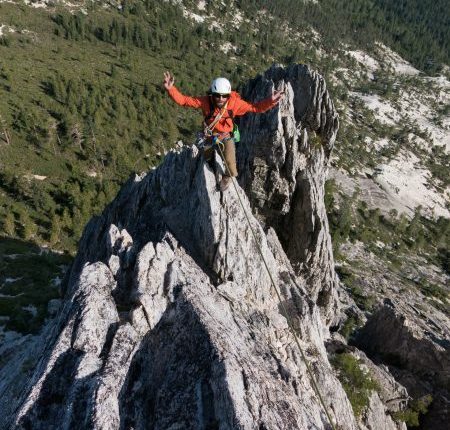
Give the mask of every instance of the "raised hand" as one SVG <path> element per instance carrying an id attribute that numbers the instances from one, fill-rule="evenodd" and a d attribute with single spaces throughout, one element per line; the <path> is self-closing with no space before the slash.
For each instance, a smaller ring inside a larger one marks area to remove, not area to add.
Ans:
<path id="1" fill-rule="evenodd" d="M 171 72 L 167 71 L 165 72 L 164 73 L 164 81 L 163 83 L 166 90 L 168 90 L 172 88 L 174 84 L 174 76 L 169 73 Z"/>
<path id="2" fill-rule="evenodd" d="M 280 91 L 275 91 L 273 92 L 271 97 L 271 101 L 275 103 L 278 103 L 284 95 L 284 90 L 278 90 Z"/>

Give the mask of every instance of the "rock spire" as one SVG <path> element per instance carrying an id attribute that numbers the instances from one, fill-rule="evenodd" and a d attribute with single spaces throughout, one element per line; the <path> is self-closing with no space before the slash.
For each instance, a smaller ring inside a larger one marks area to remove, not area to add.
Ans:
<path id="1" fill-rule="evenodd" d="M 232 188 L 224 196 L 217 192 L 215 174 L 196 148 L 184 146 L 168 153 L 159 168 L 130 179 L 102 215 L 91 220 L 85 229 L 76 259 L 66 282 L 65 299 L 57 317 L 47 325 L 33 351 L 39 359 L 27 378 L 20 376 L 20 366 L 10 367 L 2 385 L 0 409 L 8 428 L 21 429 L 261 429 L 326 429 L 330 428 L 269 279 L 242 209 L 246 210 L 267 264 L 275 279 L 334 422 L 343 429 L 358 429 L 350 404 L 329 363 L 325 346 L 329 324 L 338 313 L 337 285 L 323 199 L 326 166 L 339 124 L 323 79 L 304 66 L 274 67 L 247 85 L 244 96 L 253 99 L 263 98 L 274 88 L 284 87 L 287 95 L 281 106 L 261 116 L 249 116 L 242 121 L 241 172 L 238 189 L 244 208 Z M 371 422 L 382 419 L 386 429 L 396 429 L 379 400 Z M 27 357 L 22 352 L 16 363 Z"/>

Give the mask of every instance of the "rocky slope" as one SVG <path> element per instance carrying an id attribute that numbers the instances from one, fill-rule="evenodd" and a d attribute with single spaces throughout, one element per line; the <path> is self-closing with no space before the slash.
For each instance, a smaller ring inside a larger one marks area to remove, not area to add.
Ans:
<path id="1" fill-rule="evenodd" d="M 248 85 L 246 96 L 255 99 L 266 96 L 275 87 L 285 86 L 287 96 L 280 107 L 264 115 L 249 117 L 241 127 L 248 140 L 242 143 L 240 186 L 222 195 L 216 191 L 215 175 L 194 146 L 170 152 L 159 168 L 129 181 L 109 207 L 86 227 L 75 262 L 66 283 L 65 299 L 57 317 L 47 325 L 40 339 L 22 350 L 9 346 L 9 365 L 1 369 L 1 404 L 2 428 L 64 428 L 257 429 L 330 428 L 301 356 L 294 343 L 282 308 L 287 309 L 336 428 L 403 428 L 389 417 L 379 395 L 373 391 L 367 413 L 357 422 L 345 393 L 330 364 L 325 347 L 329 324 L 339 319 L 339 287 L 335 273 L 323 201 L 326 166 L 337 130 L 337 117 L 322 78 L 302 65 L 284 69 L 276 66 Z M 242 209 L 246 210 L 263 254 L 281 292 L 284 308 L 278 302 Z M 25 371 L 23 364 L 32 355 L 40 358 Z M 387 370 L 376 375 L 379 381 L 392 380 Z"/>
<path id="2" fill-rule="evenodd" d="M 430 285 L 445 284 L 446 278 L 441 275 L 439 269 L 430 267 L 427 262 L 419 259 L 405 262 L 400 270 L 396 273 L 383 269 L 383 260 L 365 249 L 362 243 L 344 245 L 342 251 L 348 262 L 345 267 L 352 267 L 353 277 L 352 290 L 357 291 L 360 298 L 358 306 L 354 305 L 347 308 L 348 315 L 356 315 L 362 328 L 357 331 L 352 343 L 365 352 L 377 363 L 387 365 L 397 381 L 407 388 L 408 394 L 415 399 L 424 399 L 430 395 L 433 400 L 428 411 L 420 420 L 422 429 L 447 429 L 449 416 L 448 395 L 449 373 L 450 321 L 445 310 L 445 297 L 439 300 L 423 292 L 417 287 L 423 276 Z"/>
<path id="3" fill-rule="evenodd" d="M 336 184 L 335 208 L 342 213 L 337 192 L 352 199 L 351 210 L 355 213 L 377 210 L 392 224 L 406 223 L 405 218 L 390 217 L 394 210 L 411 218 L 420 206 L 431 226 L 442 233 L 440 239 L 427 248 L 399 247 L 402 239 L 409 244 L 421 239 L 407 230 L 404 236 L 362 235 L 343 244 L 334 255 L 344 286 L 336 278 L 323 203 L 323 184 L 336 130 L 336 116 L 320 77 L 303 68 L 274 69 L 250 83 L 245 90 L 245 97 L 262 98 L 273 86 L 286 87 L 287 101 L 281 108 L 260 116 L 250 116 L 241 122 L 244 139 L 240 147 L 240 184 L 247 194 L 252 211 L 265 232 L 276 233 L 299 284 L 318 307 L 324 326 L 324 338 L 328 337 L 327 326 L 346 334 L 358 326 L 350 335 L 351 346 L 336 332 L 327 344 L 329 354 L 350 353 L 382 388 L 371 396 L 369 409 L 360 417 L 368 427 L 383 428 L 393 425 L 389 415 L 382 419 L 386 406 L 390 413 L 404 408 L 410 395 L 416 399 L 432 394 L 433 401 L 427 414 L 421 417 L 421 429 L 444 429 L 449 419 L 448 397 L 448 348 L 450 340 L 448 303 L 449 277 L 442 262 L 429 252 L 432 247 L 446 247 L 448 260 L 448 226 L 444 223 L 432 225 L 434 217 L 449 217 L 448 152 L 450 126 L 448 112 L 450 98 L 449 69 L 445 66 L 440 77 L 427 77 L 378 41 L 367 54 L 336 39 L 336 51 L 328 51 L 322 43 L 323 36 L 307 24 L 305 20 L 298 29 L 276 24 L 283 32 L 283 38 L 315 52 L 317 56 L 298 56 L 326 73 L 341 121 L 341 129 L 331 161 L 330 175 Z M 44 318 L 47 302 L 41 297 L 37 307 L 30 297 L 35 289 L 44 290 L 24 277 L 4 270 L 1 260 L 19 264 L 15 250 L 0 256 L 0 279 L 2 314 L 0 318 L 0 428 L 15 419 L 15 412 L 23 403 L 24 387 L 30 386 L 38 358 L 45 361 L 42 344 L 53 347 L 55 337 L 70 318 L 64 314 L 58 327 L 51 319 L 39 338 L 12 332 L 11 315 L 24 326 L 37 326 L 36 321 Z M 203 22 L 221 34 L 220 42 L 213 47 L 247 70 L 255 70 L 235 44 L 236 38 L 226 30 L 251 22 L 255 31 L 274 19 L 263 10 L 249 18 L 231 1 L 223 12 L 221 1 L 217 10 L 211 2 L 175 1 L 194 25 Z M 83 265 L 89 248 L 89 261 L 107 262 L 118 286 L 135 282 L 135 255 L 150 241 L 158 244 L 164 232 L 147 235 L 149 230 L 160 231 L 151 223 L 123 239 L 125 243 L 133 241 L 133 252 L 126 253 L 124 275 L 121 257 L 107 250 L 110 245 L 87 247 L 80 249 L 79 264 Z M 208 231 L 190 234 L 191 228 L 158 209 L 153 217 L 163 224 L 180 226 L 171 235 L 209 277 L 214 287 L 223 284 L 228 272 L 215 262 L 211 263 L 210 235 Z M 15 24 L 4 18 L 0 25 L 0 35 L 27 37 L 27 46 L 41 45 L 45 33 L 29 31 L 30 20 L 20 14 Z M 120 324 L 137 304 L 133 287 L 115 287 L 113 296 L 118 308 Z M 50 12 L 59 3 L 76 12 L 84 2 L 26 2 L 37 17 L 48 6 Z M 112 323 L 101 358 L 105 362 L 116 326 Z M 119 237 L 123 228 L 122 214 L 116 216 L 111 234 Z M 381 231 L 382 223 L 376 218 L 364 220 L 366 228 Z M 29 173 L 24 176 L 27 182 L 45 182 L 42 175 Z M 183 206 L 176 214 L 191 220 L 191 211 Z M 72 272 L 71 289 L 78 281 L 81 266 Z M 208 223 L 215 234 L 222 229 L 213 217 Z M 49 303 L 49 316 L 55 316 L 58 300 Z M 168 208 L 179 207 L 168 195 L 163 199 Z M 56 297 L 56 285 L 49 282 L 48 290 Z M 165 169 L 170 171 L 176 162 L 170 157 Z M 62 403 L 72 406 L 76 403 L 72 395 Z M 199 197 L 213 201 L 208 190 Z M 26 295 L 18 288 L 18 283 L 26 286 Z M 23 221 L 20 217 L 16 223 L 19 233 Z M 228 203 L 221 202 L 222 217 Z M 21 303 L 10 306 L 12 296 Z M 112 224 L 104 220 L 105 232 Z M 268 58 L 281 58 L 270 52 Z M 288 306 L 294 315 L 298 308 Z M 204 426 L 215 426 L 206 419 Z M 193 180 L 197 171 L 186 178 Z M 408 393 L 391 376 L 407 388 Z"/>
<path id="4" fill-rule="evenodd" d="M 305 68 L 291 67 L 285 71 L 281 68 L 274 67 L 264 76 L 249 84 L 243 94 L 249 99 L 256 99 L 258 95 L 267 93 L 272 81 L 280 82 L 285 91 L 285 108 L 264 116 L 245 117 L 242 122 L 244 139 L 240 148 L 241 169 L 244 173 L 241 181 L 248 194 L 257 215 L 265 225 L 273 227 L 280 238 L 287 253 L 297 272 L 305 277 L 311 297 L 315 300 L 320 299 L 329 320 L 336 316 L 335 302 L 336 280 L 329 231 L 324 202 L 324 186 L 328 161 L 338 130 L 338 116 L 321 77 Z M 278 121 L 270 118 L 277 114 Z"/>

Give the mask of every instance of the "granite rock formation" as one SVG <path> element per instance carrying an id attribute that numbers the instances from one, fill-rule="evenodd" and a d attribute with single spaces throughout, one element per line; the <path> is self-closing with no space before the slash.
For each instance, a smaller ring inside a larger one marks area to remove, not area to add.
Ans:
<path id="1" fill-rule="evenodd" d="M 26 429 L 327 429 L 331 428 L 311 381 L 311 377 L 289 330 L 287 316 L 291 320 L 336 428 L 345 429 L 403 429 L 391 419 L 377 393 L 373 394 L 367 415 L 358 423 L 345 393 L 328 360 L 325 344 L 329 336 L 328 326 L 339 319 L 338 286 L 323 199 L 326 165 L 338 129 L 337 117 L 322 78 L 303 65 L 286 68 L 274 67 L 248 85 L 244 96 L 254 99 L 265 96 L 275 87 L 285 86 L 286 98 L 279 107 L 263 115 L 249 117 L 242 122 L 242 133 L 247 136 L 241 147 L 241 176 L 238 184 L 223 195 L 217 191 L 214 171 L 203 159 L 196 147 L 181 146 L 179 150 L 169 152 L 158 169 L 130 179 L 105 211 L 86 226 L 73 267 L 66 280 L 65 297 L 57 316 L 50 322 L 32 348 L 37 361 L 26 378 L 19 374 L 25 355 L 11 357 L 7 375 L 0 387 L 3 428 Z M 279 302 L 257 248 L 259 247 L 281 293 L 283 306 Z M 216 157 L 216 168 L 222 164 Z"/>
<path id="2" fill-rule="evenodd" d="M 338 117 L 322 77 L 306 67 L 293 66 L 286 69 L 274 66 L 270 70 L 247 85 L 243 93 L 244 97 L 255 100 L 271 91 L 275 81 L 277 89 L 285 89 L 285 98 L 280 109 L 271 111 L 265 115 L 244 117 L 241 126 L 244 138 L 240 147 L 241 184 L 248 194 L 256 215 L 264 224 L 274 228 L 296 272 L 305 279 L 309 295 L 322 307 L 328 323 L 332 323 L 338 313 L 336 300 L 337 280 L 335 275 L 331 242 L 324 202 L 324 188 L 330 155 L 334 145 L 339 125 Z"/>

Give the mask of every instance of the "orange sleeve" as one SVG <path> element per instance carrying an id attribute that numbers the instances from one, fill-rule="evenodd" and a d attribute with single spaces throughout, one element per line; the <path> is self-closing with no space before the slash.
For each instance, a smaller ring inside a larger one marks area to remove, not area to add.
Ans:
<path id="1" fill-rule="evenodd" d="M 178 105 L 196 108 L 202 108 L 203 104 L 204 104 L 204 100 L 202 100 L 206 97 L 192 97 L 183 95 L 175 86 L 171 86 L 173 87 L 168 90 L 167 91 L 169 95 Z"/>
<path id="2" fill-rule="evenodd" d="M 256 113 L 263 113 L 277 105 L 277 102 L 272 102 L 270 97 L 261 101 L 255 103 L 251 103 L 241 99 L 236 100 L 236 103 L 233 112 L 235 116 L 240 116 L 245 114 L 249 112 Z"/>

